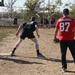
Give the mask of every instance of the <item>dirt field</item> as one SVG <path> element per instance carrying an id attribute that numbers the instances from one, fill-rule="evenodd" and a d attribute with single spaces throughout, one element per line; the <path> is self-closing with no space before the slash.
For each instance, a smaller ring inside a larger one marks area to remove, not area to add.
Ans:
<path id="1" fill-rule="evenodd" d="M 55 44 L 52 40 L 53 40 L 54 30 L 53 28 L 49 29 L 39 29 L 40 38 L 37 38 L 39 42 L 40 50 L 40 52 L 46 57 L 44 58 L 37 58 L 35 49 L 34 44 L 31 40 L 27 39 L 24 40 L 16 51 L 15 55 L 17 55 L 12 57 L 10 56 L 0 56 L 0 75 L 75 75 L 75 65 L 74 65 L 72 57 L 68 49 L 67 56 L 68 63 L 67 61 L 68 67 L 68 72 L 64 73 L 61 72 L 61 64 L 60 53 L 59 44 Z M 10 53 L 12 50 L 19 37 L 17 37 L 13 34 L 9 34 L 11 35 L 6 38 L 3 38 L 5 39 L 1 42 L 0 43 L 0 54 L 5 53 Z"/>

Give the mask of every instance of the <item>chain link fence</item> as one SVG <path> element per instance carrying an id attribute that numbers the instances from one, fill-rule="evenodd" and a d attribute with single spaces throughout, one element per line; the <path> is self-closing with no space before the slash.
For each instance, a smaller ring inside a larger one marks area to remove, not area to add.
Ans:
<path id="1" fill-rule="evenodd" d="M 22 19 L 18 19 L 17 24 L 18 25 L 14 25 L 14 19 L 7 18 L 4 18 L 0 19 L 0 27 L 5 27 L 9 26 L 10 27 L 15 26 L 13 27 L 18 26 L 24 22 L 26 21 Z"/>

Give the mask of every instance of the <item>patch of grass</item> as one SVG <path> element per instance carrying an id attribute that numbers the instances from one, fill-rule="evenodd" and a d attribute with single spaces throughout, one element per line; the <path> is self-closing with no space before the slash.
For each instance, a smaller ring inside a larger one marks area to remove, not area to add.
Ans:
<path id="1" fill-rule="evenodd" d="M 1 26 L 0 31 L 0 43 L 3 39 L 4 38 L 8 36 L 10 36 L 8 35 L 12 33 L 13 35 L 15 33 L 17 28 L 2 28 Z"/>

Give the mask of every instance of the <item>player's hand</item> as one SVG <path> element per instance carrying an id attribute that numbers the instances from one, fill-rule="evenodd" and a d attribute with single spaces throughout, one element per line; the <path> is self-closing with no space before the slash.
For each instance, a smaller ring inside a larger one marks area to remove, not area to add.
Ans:
<path id="1" fill-rule="evenodd" d="M 54 38 L 53 40 L 56 44 L 57 42 L 58 44 L 59 40 L 58 38 Z"/>

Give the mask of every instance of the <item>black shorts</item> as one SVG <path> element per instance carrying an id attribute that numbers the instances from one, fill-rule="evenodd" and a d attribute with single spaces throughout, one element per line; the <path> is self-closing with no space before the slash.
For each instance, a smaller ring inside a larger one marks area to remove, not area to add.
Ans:
<path id="1" fill-rule="evenodd" d="M 54 24 L 55 22 L 56 21 L 51 21 L 51 24 Z"/>
<path id="2" fill-rule="evenodd" d="M 25 39 L 26 37 L 30 39 L 33 38 L 35 38 L 33 31 L 29 30 L 23 30 L 20 36 L 21 39 Z"/>

